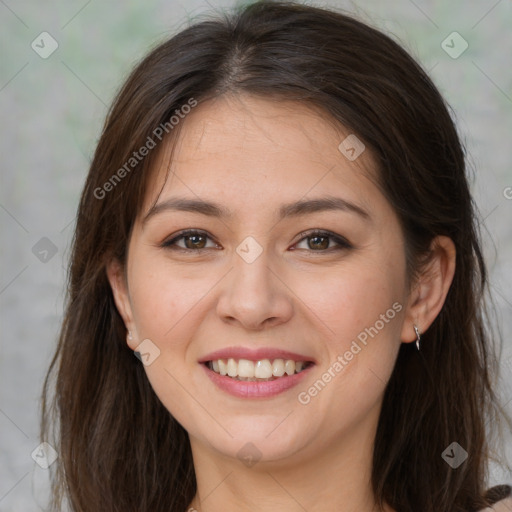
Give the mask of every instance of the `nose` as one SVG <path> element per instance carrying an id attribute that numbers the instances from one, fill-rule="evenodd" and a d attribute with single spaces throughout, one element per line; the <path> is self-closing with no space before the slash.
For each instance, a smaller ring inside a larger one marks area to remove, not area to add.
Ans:
<path id="1" fill-rule="evenodd" d="M 248 330 L 262 330 L 271 326 L 276 326 L 288 321 L 293 316 L 293 308 L 292 293 L 278 273 L 269 266 L 269 262 L 265 250 L 254 262 L 248 263 L 238 255 L 234 254 L 234 267 L 222 282 L 221 293 L 217 305 L 217 313 L 224 322 L 240 326 Z"/>

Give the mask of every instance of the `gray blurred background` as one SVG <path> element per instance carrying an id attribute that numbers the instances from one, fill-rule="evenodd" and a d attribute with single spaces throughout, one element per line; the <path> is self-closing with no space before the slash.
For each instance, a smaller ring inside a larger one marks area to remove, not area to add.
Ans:
<path id="1" fill-rule="evenodd" d="M 109 103 L 132 67 L 152 47 L 207 12 L 229 8 L 237 2 L 225 0 L 141 0 L 117 1 L 79 0 L 47 2 L 0 0 L 0 109 L 2 122 L 0 201 L 0 512 L 34 511 L 44 508 L 48 485 L 48 471 L 37 464 L 39 401 L 43 378 L 54 349 L 62 315 L 65 273 L 78 198 Z M 352 2 L 341 0 L 311 4 L 344 8 L 387 32 L 400 41 L 424 65 L 455 112 L 460 132 L 467 145 L 469 162 L 474 170 L 472 188 L 481 214 L 486 253 L 498 314 L 497 323 L 503 334 L 501 401 L 512 415 L 512 172 L 512 1 L 397 0 L 392 3 L 375 0 Z M 510 471 L 492 465 L 492 483 L 512 482 Z M 504 433 L 509 465 L 512 458 L 512 441 L 509 432 Z"/>

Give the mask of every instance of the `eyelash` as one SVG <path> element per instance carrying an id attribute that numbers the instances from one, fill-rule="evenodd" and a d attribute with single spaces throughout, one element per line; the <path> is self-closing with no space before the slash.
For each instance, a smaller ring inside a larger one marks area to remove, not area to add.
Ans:
<path id="1" fill-rule="evenodd" d="M 296 245 L 308 238 L 318 237 L 331 238 L 338 246 L 326 248 L 328 249 L 319 250 L 305 249 L 310 252 L 315 253 L 327 253 L 333 251 L 352 249 L 353 247 L 346 239 L 334 233 L 324 230 L 314 229 L 310 231 L 299 233 L 300 239 L 295 245 Z M 182 231 L 171 239 L 164 242 L 160 245 L 164 248 L 172 250 L 176 250 L 187 253 L 196 253 L 203 250 L 212 249 L 211 247 L 199 249 L 192 249 L 179 247 L 175 244 L 180 240 L 184 238 L 197 235 L 214 240 L 205 232 L 200 230 L 190 229 Z"/>

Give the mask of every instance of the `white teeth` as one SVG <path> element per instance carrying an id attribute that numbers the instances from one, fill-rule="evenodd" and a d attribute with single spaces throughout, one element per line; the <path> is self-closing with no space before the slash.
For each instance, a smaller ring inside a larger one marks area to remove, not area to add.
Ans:
<path id="1" fill-rule="evenodd" d="M 260 360 L 256 362 L 255 368 L 254 375 L 256 378 L 267 379 L 271 377 L 272 377 L 272 365 L 268 359 L 264 359 L 266 360 Z"/>
<path id="2" fill-rule="evenodd" d="M 285 371 L 285 364 L 283 360 L 281 359 L 275 359 L 273 363 L 273 373 L 272 371 L 273 376 L 277 377 L 281 377 L 284 375 Z"/>
<path id="3" fill-rule="evenodd" d="M 226 376 L 227 374 L 227 363 L 223 360 L 218 360 L 219 371 L 220 375 Z M 212 369 L 215 371 L 215 368 Z"/>
<path id="4" fill-rule="evenodd" d="M 238 363 L 238 376 L 241 378 L 254 378 L 255 376 L 255 366 L 253 361 L 248 360 L 244 359 L 240 359 Z"/>
<path id="5" fill-rule="evenodd" d="M 303 371 L 308 364 L 303 361 L 296 362 L 292 360 L 276 359 L 272 361 L 268 359 L 259 360 L 255 362 L 245 359 L 236 360 L 230 357 L 227 361 L 221 359 L 210 362 L 208 366 L 215 372 L 224 376 L 228 375 L 229 377 L 244 381 L 271 380 L 287 375 L 291 375 Z"/>
<path id="6" fill-rule="evenodd" d="M 227 372 L 228 376 L 232 377 L 236 377 L 238 373 L 238 366 L 235 360 L 231 358 L 229 358 L 227 364 Z"/>
<path id="7" fill-rule="evenodd" d="M 285 372 L 289 375 L 293 375 L 295 372 L 296 366 L 294 361 L 292 360 L 287 360 L 285 364 Z"/>

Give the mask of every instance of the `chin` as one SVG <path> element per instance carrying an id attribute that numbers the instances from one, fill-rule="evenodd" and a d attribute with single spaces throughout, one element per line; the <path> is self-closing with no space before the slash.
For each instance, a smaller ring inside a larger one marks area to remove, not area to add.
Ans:
<path id="1" fill-rule="evenodd" d="M 303 452 L 305 447 L 314 441 L 314 436 L 306 434 L 311 431 L 310 427 L 305 428 L 292 419 L 293 412 L 287 419 L 285 415 L 264 416 L 256 418 L 252 416 L 234 418 L 232 421 L 226 421 L 223 426 L 234 436 L 232 438 L 225 432 L 220 436 L 211 437 L 211 429 L 203 433 L 202 437 L 219 452 L 226 456 L 239 459 L 243 462 L 247 458 L 253 461 L 257 459 L 259 463 L 285 461 L 293 457 L 297 452 Z"/>

